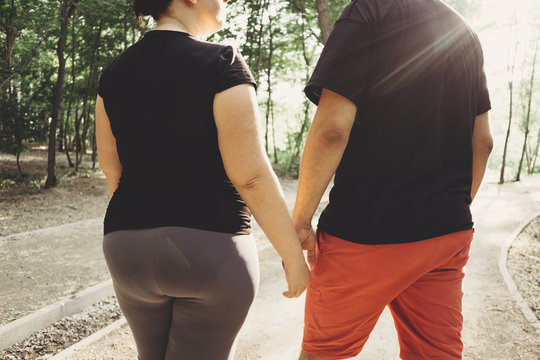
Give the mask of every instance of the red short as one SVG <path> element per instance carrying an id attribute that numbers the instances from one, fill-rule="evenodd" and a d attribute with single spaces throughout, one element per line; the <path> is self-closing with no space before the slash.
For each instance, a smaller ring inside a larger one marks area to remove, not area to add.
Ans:
<path id="1" fill-rule="evenodd" d="M 462 358 L 463 345 L 461 339 L 462 322 L 462 289 L 463 269 L 468 259 L 473 230 L 468 230 L 413 243 L 381 245 L 366 245 L 349 242 L 322 232 L 318 232 L 318 249 L 316 263 L 312 270 L 312 278 L 307 290 L 303 347 L 307 353 L 325 359 L 345 359 L 356 356 L 360 352 L 384 308 L 388 305 L 394 318 L 400 345 L 400 357 L 407 360 L 434 359 L 454 360 Z"/>

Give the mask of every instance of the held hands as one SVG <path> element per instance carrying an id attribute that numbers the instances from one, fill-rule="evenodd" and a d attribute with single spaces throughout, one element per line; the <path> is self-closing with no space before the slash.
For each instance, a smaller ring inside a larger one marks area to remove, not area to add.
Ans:
<path id="1" fill-rule="evenodd" d="M 308 267 L 305 261 L 302 253 L 300 251 L 300 254 L 292 259 L 283 260 L 282 264 L 285 274 L 286 279 L 288 286 L 288 290 L 282 293 L 284 297 L 291 298 L 295 298 L 300 296 L 305 290 L 310 279 L 310 272 Z"/>
<path id="2" fill-rule="evenodd" d="M 296 225 L 295 228 L 302 247 L 305 250 L 307 250 L 307 258 L 310 265 L 312 268 L 315 264 L 316 258 L 316 234 L 314 230 L 311 225 L 299 226 L 301 225 Z"/>
<path id="3" fill-rule="evenodd" d="M 310 272 L 305 262 L 303 255 L 298 256 L 291 261 L 286 260 L 282 262 L 286 278 L 290 289 L 282 294 L 285 296 L 291 298 L 300 296 L 306 288 L 310 278 Z M 307 226 L 296 226 L 296 231 L 301 245 L 304 250 L 307 250 L 308 256 L 308 262 L 312 267 L 315 263 L 316 234 L 311 225 Z"/>

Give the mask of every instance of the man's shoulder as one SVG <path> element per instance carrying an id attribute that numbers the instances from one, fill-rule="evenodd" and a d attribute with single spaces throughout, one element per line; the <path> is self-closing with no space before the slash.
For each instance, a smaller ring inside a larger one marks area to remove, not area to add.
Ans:
<path id="1" fill-rule="evenodd" d="M 385 5 L 378 2 L 385 3 L 390 1 L 388 0 L 352 0 L 344 9 L 339 17 L 338 21 L 343 20 L 348 20 L 364 22 L 371 20 L 377 15 L 377 8 L 381 5 Z"/>

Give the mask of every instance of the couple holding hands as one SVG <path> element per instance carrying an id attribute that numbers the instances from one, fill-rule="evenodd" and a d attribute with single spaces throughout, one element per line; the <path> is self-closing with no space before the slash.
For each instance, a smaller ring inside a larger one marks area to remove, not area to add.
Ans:
<path id="1" fill-rule="evenodd" d="M 253 75 L 236 49 L 196 39 L 222 28 L 226 0 L 135 0 L 135 15 L 150 15 L 157 21 L 156 27 L 114 59 L 101 75 L 96 106 L 96 119 L 99 162 L 106 175 L 111 198 L 104 221 L 104 252 L 120 305 L 134 335 L 140 360 L 232 360 L 237 336 L 257 291 L 259 279 L 257 250 L 249 226 L 252 213 L 282 259 L 288 287 L 285 297 L 298 297 L 307 289 L 301 359 L 346 359 L 358 355 L 385 306 L 391 310 L 398 333 L 402 359 L 462 359 L 462 281 L 474 230 L 469 208 L 483 178 L 492 143 L 487 114 L 491 107 L 485 77 L 482 49 L 477 36 L 459 15 L 440 0 L 352 0 L 339 17 L 304 92 L 318 106 L 303 152 L 295 207 L 291 219 L 281 190 L 262 145 Z M 324 192 L 335 174 L 330 200 L 319 219 L 316 232 L 312 227 L 312 219 Z M 311 268 L 305 263 L 303 248 Z"/>

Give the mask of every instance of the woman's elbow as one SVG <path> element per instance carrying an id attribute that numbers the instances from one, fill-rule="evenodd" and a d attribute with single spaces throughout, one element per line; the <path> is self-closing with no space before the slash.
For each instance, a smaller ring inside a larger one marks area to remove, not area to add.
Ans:
<path id="1" fill-rule="evenodd" d="M 120 178 L 122 172 L 122 168 L 117 166 L 113 166 L 107 163 L 100 162 L 98 161 L 100 167 L 103 172 L 107 178 Z"/>

